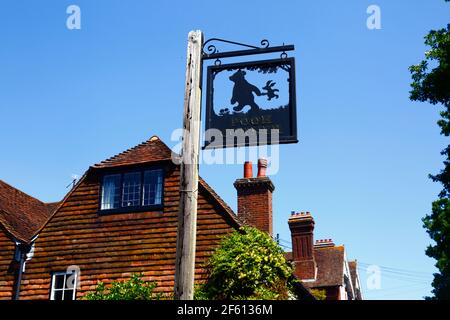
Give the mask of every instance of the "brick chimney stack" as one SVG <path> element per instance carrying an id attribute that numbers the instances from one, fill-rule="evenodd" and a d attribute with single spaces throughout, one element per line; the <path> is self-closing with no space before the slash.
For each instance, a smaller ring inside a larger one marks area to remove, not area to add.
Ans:
<path id="1" fill-rule="evenodd" d="M 316 279 L 316 264 L 313 253 L 314 247 L 313 236 L 314 224 L 314 220 L 309 212 L 303 212 L 299 213 L 293 213 L 288 221 L 292 239 L 293 261 L 295 265 L 295 273 L 298 278 L 302 280 L 312 279 Z"/>
<path id="2" fill-rule="evenodd" d="M 265 174 L 267 166 L 267 160 L 263 159 L 258 159 L 258 172 L 257 177 L 253 177 L 251 161 L 244 164 L 244 178 L 238 179 L 233 183 L 237 191 L 238 203 L 238 215 L 242 221 L 249 225 L 259 229 L 268 233 L 272 236 L 272 193 L 275 188 L 271 180 Z"/>

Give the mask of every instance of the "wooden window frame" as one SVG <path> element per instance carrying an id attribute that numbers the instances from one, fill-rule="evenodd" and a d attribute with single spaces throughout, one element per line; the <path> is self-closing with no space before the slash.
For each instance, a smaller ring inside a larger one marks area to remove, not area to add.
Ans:
<path id="1" fill-rule="evenodd" d="M 159 211 L 163 209 L 164 205 L 164 196 L 165 190 L 164 190 L 166 171 L 163 166 L 147 166 L 145 167 L 131 168 L 124 170 L 118 170 L 120 169 L 106 171 L 100 175 L 99 190 L 99 198 L 98 215 L 104 215 L 120 213 L 131 213 L 136 212 L 155 211 Z M 162 183 L 161 204 L 143 205 L 144 187 L 144 172 L 153 170 L 161 170 L 162 176 Z M 119 200 L 120 207 L 111 209 L 101 209 L 102 201 L 103 180 L 106 175 L 120 174 L 120 189 Z M 124 174 L 135 173 L 137 172 L 140 173 L 141 182 L 140 185 L 140 204 L 136 206 L 132 206 L 122 207 L 123 191 L 123 186 Z"/>

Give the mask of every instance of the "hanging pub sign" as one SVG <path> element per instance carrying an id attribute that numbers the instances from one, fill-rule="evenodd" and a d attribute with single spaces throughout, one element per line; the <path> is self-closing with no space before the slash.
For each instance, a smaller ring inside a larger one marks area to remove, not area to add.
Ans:
<path id="1" fill-rule="evenodd" d="M 219 59 L 207 69 L 206 119 L 205 144 L 204 148 L 215 148 L 249 146 L 288 143 L 297 143 L 295 76 L 295 58 L 288 58 L 284 51 L 279 59 L 275 59 L 226 64 L 221 64 Z M 256 48 L 252 50 L 234 51 L 240 55 L 253 54 L 244 52 L 264 53 L 268 49 L 273 52 L 292 47 L 282 46 L 284 47 L 262 48 Z M 214 53 L 209 56 L 218 57 L 231 57 L 233 53 Z"/>

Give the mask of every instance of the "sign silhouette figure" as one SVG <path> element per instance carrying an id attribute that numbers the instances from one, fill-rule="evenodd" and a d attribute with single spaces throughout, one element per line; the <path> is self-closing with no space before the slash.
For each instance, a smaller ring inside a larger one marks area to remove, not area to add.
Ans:
<path id="1" fill-rule="evenodd" d="M 253 94 L 254 93 L 258 96 L 262 95 L 260 89 L 248 82 L 245 78 L 246 72 L 238 69 L 238 71 L 229 77 L 229 78 L 234 84 L 231 101 L 231 105 L 232 104 L 238 103 L 238 105 L 233 107 L 233 111 L 239 112 L 247 105 L 251 107 L 251 111 L 257 111 L 261 109 L 255 102 L 255 98 Z"/>
<path id="2" fill-rule="evenodd" d="M 267 91 L 261 94 L 263 95 L 267 95 L 267 99 L 270 101 L 273 98 L 279 99 L 279 95 L 275 93 L 280 91 L 279 90 L 273 88 L 276 83 L 271 80 L 270 80 L 268 81 L 267 81 L 265 86 L 262 89 Z"/>

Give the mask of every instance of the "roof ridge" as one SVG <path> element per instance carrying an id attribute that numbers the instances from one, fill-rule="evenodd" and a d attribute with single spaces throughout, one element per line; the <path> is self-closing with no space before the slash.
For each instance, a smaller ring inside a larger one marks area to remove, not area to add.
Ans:
<path id="1" fill-rule="evenodd" d="M 24 192 L 0 179 L 0 222 L 8 233 L 14 238 L 24 242 L 29 243 L 36 232 L 49 216 L 51 213 L 48 205 L 42 201 Z"/>
<path id="2" fill-rule="evenodd" d="M 39 234 L 65 203 L 67 200 L 85 179 L 90 169 L 88 169 L 83 175 L 69 191 L 64 197 L 61 201 L 57 202 L 51 213 L 49 215 L 46 220 L 40 227 L 35 234 Z"/>
<path id="3" fill-rule="evenodd" d="M 120 166 L 156 161 L 167 160 L 171 159 L 171 154 L 172 150 L 156 135 L 152 135 L 150 138 L 121 152 L 114 155 L 100 162 L 93 165 L 92 167 L 97 168 Z M 136 154 L 132 154 L 140 151 L 138 150 L 143 149 L 143 152 Z"/>
<path id="4" fill-rule="evenodd" d="M 44 202 L 45 205 L 49 205 L 56 204 L 60 203 L 62 201 L 53 201 L 51 202 Z"/>
<path id="5" fill-rule="evenodd" d="M 46 203 L 29 194 L 15 187 L 1 179 L 0 180 L 0 184 L 2 183 L 8 187 L 15 190 L 16 191 L 22 194 L 39 202 L 43 204 L 45 204 Z"/>
<path id="6" fill-rule="evenodd" d="M 146 141 L 139 144 L 129 148 L 110 157 L 100 162 L 100 163 L 104 163 L 109 161 L 112 160 L 117 159 L 118 156 L 129 153 L 132 150 L 134 150 L 139 146 L 145 145 L 148 142 Z"/>

